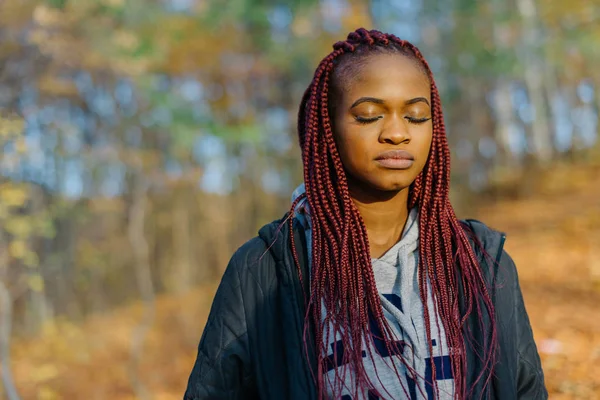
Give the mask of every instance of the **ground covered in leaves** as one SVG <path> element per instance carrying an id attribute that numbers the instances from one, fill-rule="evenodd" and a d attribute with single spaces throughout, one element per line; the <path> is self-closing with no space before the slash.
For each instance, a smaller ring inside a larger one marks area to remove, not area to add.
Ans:
<path id="1" fill-rule="evenodd" d="M 548 389 L 552 399 L 600 399 L 600 168 L 565 168 L 556 169 L 538 184 L 539 192 L 527 200 L 504 201 L 481 210 L 479 214 L 485 222 L 507 233 L 506 247 L 516 263 L 526 304 L 543 364 Z"/>
<path id="2" fill-rule="evenodd" d="M 579 168 L 556 169 L 538 182 L 536 194 L 525 199 L 497 201 L 477 211 L 475 216 L 492 226 L 507 233 L 507 249 L 516 262 L 526 303 L 543 363 L 551 399 L 600 399 L 600 168 Z M 135 370 L 156 400 L 181 399 L 187 378 L 194 361 L 197 344 L 216 285 L 209 285 L 179 297 L 163 297 L 158 300 L 155 323 L 146 340 L 143 357 L 137 368 L 129 363 L 132 332 L 142 315 L 141 305 L 133 305 L 105 315 L 98 315 L 81 325 L 58 321 L 34 340 L 22 341 L 14 340 L 12 348 L 14 378 L 23 399 L 136 399 L 131 382 Z"/>

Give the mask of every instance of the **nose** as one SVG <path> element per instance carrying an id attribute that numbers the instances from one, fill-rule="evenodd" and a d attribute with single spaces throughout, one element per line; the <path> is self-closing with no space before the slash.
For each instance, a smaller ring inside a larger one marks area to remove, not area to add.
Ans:
<path id="1" fill-rule="evenodd" d="M 411 138 L 407 124 L 405 120 L 399 116 L 393 115 L 385 123 L 379 137 L 379 142 L 388 144 L 397 145 L 403 143 L 409 143 Z"/>

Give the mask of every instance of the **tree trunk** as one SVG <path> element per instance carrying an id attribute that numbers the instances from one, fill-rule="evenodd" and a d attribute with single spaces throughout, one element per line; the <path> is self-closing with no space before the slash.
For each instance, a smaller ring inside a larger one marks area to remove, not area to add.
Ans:
<path id="1" fill-rule="evenodd" d="M 155 295 L 149 260 L 149 247 L 144 233 L 147 202 L 147 183 L 141 173 L 134 171 L 135 176 L 133 180 L 133 190 L 131 204 L 129 210 L 128 238 L 132 249 L 136 279 L 141 298 L 144 304 L 142 319 L 137 327 L 133 330 L 129 375 L 134 390 L 137 397 L 142 400 L 151 399 L 152 395 L 140 378 L 138 369 L 143 353 L 145 339 L 153 323 L 155 315 Z"/>
<path id="2" fill-rule="evenodd" d="M 529 100 L 535 112 L 535 116 L 532 125 L 532 136 L 531 141 L 536 159 L 539 164 L 543 166 L 549 162 L 553 152 L 551 129 L 548 119 L 548 113 L 544 90 L 544 74 L 545 66 L 543 60 L 536 50 L 537 47 L 541 47 L 541 41 L 538 40 L 539 30 L 536 6 L 534 0 L 517 0 L 517 5 L 523 24 L 523 43 L 520 49 L 522 59 L 524 60 L 525 71 L 524 76 L 525 82 L 529 95 Z"/>
<path id="3" fill-rule="evenodd" d="M 13 381 L 11 370 L 10 347 L 10 343 L 12 327 L 12 320 L 13 300 L 10 292 L 3 281 L 0 280 L 0 371 L 2 378 L 2 383 L 8 400 L 20 400 L 18 393 Z M 8 262 L 7 249 L 2 238 L 0 236 L 0 279 L 2 279 L 7 276 Z"/>
<path id="4" fill-rule="evenodd" d="M 192 205 L 190 192 L 192 188 L 184 182 L 174 191 L 174 195 L 172 213 L 172 236 L 173 256 L 175 265 L 168 279 L 171 284 L 171 288 L 177 296 L 181 296 L 187 293 L 190 289 L 194 282 L 194 277 L 192 273 L 192 242 L 190 228 L 190 208 Z M 192 346 L 198 342 L 197 334 L 193 327 L 187 311 L 182 307 L 177 314 L 178 329 L 183 333 L 183 337 L 188 346 Z"/>
<path id="5" fill-rule="evenodd" d="M 191 269 L 191 259 L 190 255 L 191 249 L 191 244 L 189 220 L 189 196 L 187 192 L 190 188 L 185 185 L 174 191 L 174 206 L 172 209 L 172 216 L 173 220 L 172 227 L 173 248 L 175 267 L 170 278 L 173 291 L 177 294 L 183 294 L 188 291 L 192 282 Z"/>

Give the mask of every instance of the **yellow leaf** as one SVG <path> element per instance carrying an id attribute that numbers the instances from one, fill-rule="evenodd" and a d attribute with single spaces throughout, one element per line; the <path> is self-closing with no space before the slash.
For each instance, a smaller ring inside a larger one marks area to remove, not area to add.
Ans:
<path id="1" fill-rule="evenodd" d="M 0 202 L 4 203 L 6 206 L 11 207 L 11 206 L 16 207 L 22 206 L 26 201 L 28 196 L 26 188 L 19 187 L 12 185 L 5 185 L 0 188 Z"/>
<path id="2" fill-rule="evenodd" d="M 45 386 L 44 386 L 38 389 L 38 399 L 41 400 L 57 400 L 62 398 L 58 393 L 49 387 Z"/>
<path id="3" fill-rule="evenodd" d="M 29 276 L 27 281 L 30 289 L 36 292 L 42 292 L 44 289 L 44 282 L 41 276 L 37 274 Z"/>
<path id="4" fill-rule="evenodd" d="M 4 118 L 0 115 L 0 137 L 8 138 L 8 137 L 13 135 L 22 133 L 24 129 L 24 121 L 20 118 L 16 117 L 12 117 Z"/>
<path id="5" fill-rule="evenodd" d="M 40 382 L 46 381 L 55 378 L 59 374 L 58 370 L 56 366 L 52 364 L 43 364 L 36 368 L 32 374 L 35 381 Z"/>
<path id="6" fill-rule="evenodd" d="M 117 46 L 121 47 L 127 50 L 132 50 L 139 46 L 140 41 L 138 37 L 132 32 L 123 30 L 119 30 L 113 33 L 113 40 Z"/>
<path id="7" fill-rule="evenodd" d="M 9 220 L 5 222 L 5 228 L 7 232 L 18 238 L 23 239 L 29 237 L 32 233 L 33 227 L 29 221 L 27 217 L 18 216 L 20 217 L 14 217 Z"/>
<path id="8" fill-rule="evenodd" d="M 72 96 L 77 93 L 77 89 L 75 85 L 72 81 L 47 74 L 41 77 L 38 81 L 38 86 L 39 90 L 50 95 L 64 97 Z"/>
<path id="9" fill-rule="evenodd" d="M 58 10 L 52 8 L 46 5 L 38 5 L 35 9 L 33 13 L 33 17 L 36 22 L 42 26 L 49 26 L 57 24 L 62 19 L 64 19 L 64 15 Z"/>
<path id="10" fill-rule="evenodd" d="M 13 240 L 9 245 L 9 251 L 12 256 L 18 259 L 24 258 L 27 252 L 27 247 L 25 242 L 26 241 L 17 239 L 18 240 Z"/>

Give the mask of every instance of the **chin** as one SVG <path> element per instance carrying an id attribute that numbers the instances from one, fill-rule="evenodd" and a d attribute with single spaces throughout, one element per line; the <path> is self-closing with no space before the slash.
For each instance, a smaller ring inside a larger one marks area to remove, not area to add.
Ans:
<path id="1" fill-rule="evenodd" d="M 382 182 L 373 182 L 370 186 L 379 191 L 386 192 L 398 192 L 403 190 L 409 188 L 413 181 L 406 181 L 402 181 Z"/>
<path id="2" fill-rule="evenodd" d="M 405 173 L 397 173 L 382 177 L 383 179 L 377 179 L 375 183 L 376 183 L 380 190 L 387 191 L 400 191 L 410 187 L 414 180 L 412 174 L 407 174 L 403 171 L 401 171 Z"/>
<path id="3" fill-rule="evenodd" d="M 350 175 L 348 175 L 348 184 L 363 192 L 375 194 L 377 193 L 389 195 L 397 193 L 405 189 L 409 189 L 414 180 L 412 174 L 390 174 L 386 176 L 378 172 L 374 174 Z"/>
<path id="4" fill-rule="evenodd" d="M 407 184 L 403 183 L 399 183 L 397 184 L 390 185 L 384 190 L 391 192 L 398 192 L 403 190 L 409 188 L 411 184 L 409 183 Z"/>

